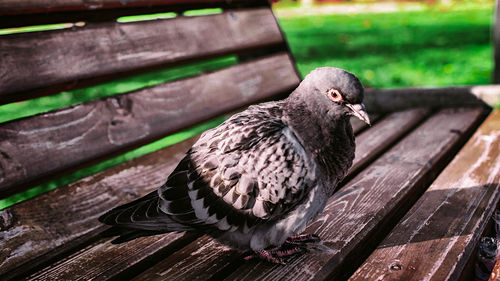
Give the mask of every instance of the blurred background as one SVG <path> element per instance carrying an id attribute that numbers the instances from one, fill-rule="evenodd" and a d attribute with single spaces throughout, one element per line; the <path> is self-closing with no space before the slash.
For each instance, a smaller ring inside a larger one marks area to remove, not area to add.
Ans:
<path id="1" fill-rule="evenodd" d="M 366 87 L 380 88 L 426 86 L 475 85 L 492 83 L 493 51 L 491 42 L 494 0 L 477 0 L 380 1 L 302 0 L 282 0 L 272 2 L 274 11 L 288 41 L 299 71 L 303 77 L 316 67 L 331 66 L 343 68 L 357 75 Z M 0 106 L 0 123 L 88 101 L 97 98 L 114 95 L 147 87 L 235 64 L 237 59 L 234 55 L 199 63 L 177 67 L 113 81 L 95 86 L 64 92 L 58 94 Z M 126 153 L 33 188 L 0 201 L 0 209 L 136 157 L 149 153 L 185 139 L 223 122 L 223 117 L 172 135 Z M 33 32 L 52 29 L 68 28 L 79 23 L 62 23 L 56 25 L 0 29 L 0 36 L 21 32 Z M 172 13 L 121 17 L 118 22 L 161 19 L 177 16 Z M 196 10 L 192 15 L 220 13 L 220 9 Z"/>
<path id="2" fill-rule="evenodd" d="M 285 33 L 302 75 L 317 67 L 329 65 L 344 68 L 356 74 L 362 81 L 365 86 L 372 87 L 445 86 L 452 85 L 486 84 L 491 83 L 492 69 L 492 49 L 490 41 L 494 1 L 441 0 L 419 1 L 369 1 L 307 0 L 296 1 L 282 0 L 274 3 L 273 8 Z"/>

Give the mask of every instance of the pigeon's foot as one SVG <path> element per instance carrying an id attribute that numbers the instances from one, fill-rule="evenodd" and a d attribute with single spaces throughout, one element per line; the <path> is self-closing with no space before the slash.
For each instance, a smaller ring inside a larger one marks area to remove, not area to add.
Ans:
<path id="1" fill-rule="evenodd" d="M 304 246 L 307 244 L 312 243 L 317 243 L 321 241 L 320 237 L 318 235 L 314 234 L 304 234 L 300 235 L 297 235 L 288 237 L 285 242 L 285 244 L 290 244 Z"/>
<path id="2" fill-rule="evenodd" d="M 247 254 L 244 258 L 245 260 L 249 260 L 257 258 L 275 264 L 279 264 L 286 265 L 286 259 L 297 254 L 302 253 L 306 250 L 300 247 L 301 246 L 296 246 L 290 247 L 290 245 L 286 245 L 282 245 L 282 246 L 270 249 L 264 250 L 260 250 Z"/>
<path id="3" fill-rule="evenodd" d="M 287 259 L 298 254 L 301 254 L 307 251 L 309 247 L 308 246 L 312 244 L 318 243 L 320 240 L 319 236 L 315 234 L 305 234 L 301 235 L 297 235 L 288 237 L 284 243 L 284 244 L 279 247 L 263 250 L 255 251 L 246 255 L 243 259 L 248 260 L 258 258 L 265 261 L 276 264 L 286 264 Z"/>

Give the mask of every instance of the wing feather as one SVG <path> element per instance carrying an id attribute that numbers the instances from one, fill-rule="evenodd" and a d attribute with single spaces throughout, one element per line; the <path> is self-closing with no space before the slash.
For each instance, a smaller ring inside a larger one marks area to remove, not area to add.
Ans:
<path id="1" fill-rule="evenodd" d="M 316 183 L 316 166 L 307 154 L 292 131 L 283 120 L 281 110 L 276 106 L 265 104 L 257 106 L 252 106 L 247 110 L 232 117 L 216 128 L 205 132 L 167 179 L 166 183 L 155 192 L 133 202 L 119 207 L 102 216 L 100 221 L 125 227 L 147 230 L 146 234 L 156 231 L 164 232 L 189 230 L 194 231 L 200 230 L 210 233 L 240 229 L 245 232 L 261 222 L 276 219 L 284 215 L 305 199 L 305 195 Z"/>

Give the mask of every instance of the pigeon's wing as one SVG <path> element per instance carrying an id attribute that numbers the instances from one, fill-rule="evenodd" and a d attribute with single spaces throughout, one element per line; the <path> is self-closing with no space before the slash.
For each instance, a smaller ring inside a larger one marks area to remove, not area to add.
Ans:
<path id="1" fill-rule="evenodd" d="M 220 126 L 205 133 L 193 147 L 189 154 L 194 170 L 186 171 L 188 182 L 188 198 L 184 197 L 186 204 L 191 206 L 197 219 L 192 220 L 204 226 L 209 225 L 215 226 L 220 230 L 248 228 L 256 223 L 274 219 L 284 215 L 302 201 L 307 193 L 316 183 L 316 166 L 304 149 L 293 132 L 283 120 L 281 111 L 278 107 L 267 105 L 253 106 L 244 112 L 235 115 Z M 174 214 L 167 204 L 172 204 L 180 198 L 168 195 L 172 189 L 169 185 L 164 185 L 160 190 L 164 212 Z"/>
<path id="2" fill-rule="evenodd" d="M 241 113 L 235 115 L 219 126 L 204 133 L 169 177 L 167 181 L 158 191 L 135 203 L 129 203 L 107 218 L 112 222 L 117 222 L 127 227 L 146 229 L 150 231 L 182 231 L 186 230 L 207 232 L 216 231 L 232 231 L 239 229 L 246 231 L 256 224 L 281 217 L 305 199 L 305 194 L 316 184 L 316 168 L 292 131 L 283 120 L 281 110 L 275 106 L 253 106 Z"/>

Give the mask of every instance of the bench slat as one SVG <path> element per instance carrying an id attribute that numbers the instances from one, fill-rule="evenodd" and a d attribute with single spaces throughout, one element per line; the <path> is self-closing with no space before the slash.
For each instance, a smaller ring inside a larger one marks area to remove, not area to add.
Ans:
<path id="1" fill-rule="evenodd" d="M 449 109 L 438 112 L 364 170 L 331 198 L 324 211 L 307 229 L 307 233 L 317 233 L 323 240 L 323 244 L 330 249 L 319 253 L 303 255 L 290 262 L 288 266 L 275 266 L 262 262 L 249 262 L 238 268 L 226 280 L 275 280 L 285 276 L 300 276 L 305 279 L 314 278 L 318 280 L 337 280 L 354 271 L 358 265 L 382 239 L 386 232 L 406 211 L 444 166 L 466 136 L 482 118 L 482 109 Z M 457 130 L 465 133 L 459 135 Z"/>
<path id="2" fill-rule="evenodd" d="M 132 8 L 158 6 L 169 6 L 182 5 L 188 7 L 194 5 L 209 5 L 214 7 L 227 5 L 228 2 L 232 4 L 250 4 L 252 0 L 233 0 L 229 1 L 225 0 L 130 0 L 126 1 L 116 0 L 95 0 L 91 1 L 83 0 L 54 0 L 50 1 L 38 0 L 2 0 L 0 3 L 0 15 L 13 15 L 39 13 L 60 12 L 86 10 L 118 9 L 123 8 Z"/>
<path id="3" fill-rule="evenodd" d="M 168 19 L 129 23 L 110 22 L 89 24 L 83 27 L 60 30 L 0 36 L 0 55 L 2 59 L 0 91 L 0 104 L 24 99 L 33 96 L 44 95 L 97 83 L 127 74 L 140 72 L 178 63 L 224 55 L 260 47 L 283 44 L 283 38 L 274 16 L 269 8 L 259 8 L 225 12 L 220 14 L 194 17 L 180 17 Z"/>
<path id="4" fill-rule="evenodd" d="M 174 241 L 170 244 L 179 244 L 179 235 L 171 233 L 166 235 L 143 238 L 127 243 L 119 245 L 109 245 L 110 239 L 102 239 L 93 243 L 69 258 L 34 275 L 33 279 L 73 279 L 79 276 L 87 279 L 93 277 L 98 278 L 105 275 L 109 277 L 119 277 L 127 274 L 135 267 L 141 267 L 141 263 L 147 261 L 149 256 L 166 255 L 175 247 L 164 241 Z M 99 186 L 106 185 L 116 193 L 122 193 L 119 198 L 131 197 L 127 193 L 137 184 L 135 180 L 144 177 L 159 177 L 155 180 L 164 181 L 168 174 L 161 175 L 145 172 L 141 169 L 136 171 L 132 170 L 133 165 L 121 167 L 131 174 L 126 177 L 133 178 L 124 191 L 121 184 L 113 185 L 112 182 L 103 184 L 94 181 L 94 176 L 79 181 L 80 189 L 90 188 L 93 192 L 97 192 L 95 185 Z M 115 200 L 114 205 L 101 202 L 96 203 L 105 205 L 103 207 L 97 206 L 88 215 L 94 219 L 91 229 L 103 229 L 95 218 L 104 211 L 103 208 L 118 205 Z M 67 242 L 72 237 L 65 237 L 72 235 L 78 237 L 78 233 L 70 234 L 73 230 L 70 226 L 53 236 L 53 240 L 62 240 Z M 109 182 L 108 178 L 121 177 L 122 173 L 116 169 L 109 172 L 104 172 L 98 177 L 105 182 Z M 59 208 L 48 216 L 61 212 L 66 212 L 69 220 L 74 215 L 65 209 L 64 205 L 55 206 Z M 71 194 L 75 192 L 72 187 L 76 184 L 60 188 Z M 96 196 L 100 197 L 105 195 L 106 190 L 100 190 Z M 166 157 L 156 152 L 153 155 L 159 159 Z M 143 165 L 139 157 L 134 165 Z M 149 189 L 157 188 L 160 184 L 150 185 Z M 142 193 L 144 187 L 141 183 L 138 193 Z M 43 221 L 36 224 L 47 228 Z M 12 239 L 24 239 L 27 237 L 17 236 Z M 158 165 L 163 164 L 159 161 L 150 165 Z M 92 182 L 90 187 L 85 186 L 88 181 Z M 19 206 L 13 206 L 13 211 L 17 210 Z M 74 197 L 82 196 L 78 192 Z M 20 217 L 19 221 L 24 221 L 25 218 Z M 74 214 L 77 219 L 81 214 Z M 126 181 L 126 178 L 121 178 L 120 181 Z M 50 239 L 46 234 L 44 239 Z M 56 196 L 53 200 L 60 200 Z M 40 261 L 40 256 L 35 259 Z M 84 231 L 77 228 L 76 231 Z M 62 233 L 63 237 L 58 237 Z M 54 244 L 52 247 L 57 249 Z M 36 253 L 37 248 L 33 249 Z M 25 204 L 21 202 L 20 206 Z M 189 243 L 185 242 L 183 246 Z M 44 204 L 52 204 L 45 202 Z"/>
<path id="5" fill-rule="evenodd" d="M 151 250 L 153 244 L 156 249 L 150 253 L 155 254 L 168 245 L 153 237 L 151 238 L 143 238 L 127 243 L 126 246 L 104 246 L 97 244 L 91 248 L 70 259 L 66 259 L 62 264 L 47 268 L 33 276 L 34 279 L 40 278 L 47 279 L 60 279 L 75 278 L 79 276 L 91 279 L 95 277 L 94 274 L 100 274 L 100 272 L 106 272 L 116 278 L 124 275 L 128 275 L 130 264 L 122 263 L 123 257 L 116 257 L 117 252 L 131 260 L 139 261 L 145 257 L 141 249 L 145 244 L 150 246 Z M 426 114 L 426 110 L 415 110 L 409 113 L 403 113 L 398 115 L 404 120 L 409 118 L 413 121 L 401 122 L 397 124 L 408 125 L 417 120 L 424 118 Z M 197 260 L 189 264 L 202 264 L 211 267 L 211 271 L 202 272 L 199 270 L 195 271 L 191 268 L 195 274 L 200 274 L 199 278 L 216 269 L 211 262 Z M 191 252 L 184 248 L 181 252 L 177 252 L 172 255 L 168 259 L 187 255 L 192 257 Z M 216 251 L 210 254 L 203 252 L 208 255 L 204 257 L 210 259 L 215 259 L 221 254 Z M 375 127 L 362 134 L 372 131 L 376 131 L 370 135 L 377 135 L 377 125 L 373 126 Z M 225 248 L 218 244 L 213 246 L 217 249 Z M 173 272 L 169 272 L 167 276 L 171 280 Z M 366 146 L 361 143 L 357 143 L 362 148 Z M 378 145 L 388 145 L 384 141 Z M 355 161 L 368 161 L 365 159 L 359 159 Z M 231 254 L 228 257 L 233 257 L 235 253 Z M 188 277 L 184 276 L 184 280 L 189 279 Z M 363 154 L 364 158 L 370 156 Z M 109 240 L 98 242 L 105 243 Z M 177 269 L 185 268 L 176 266 Z M 164 270 L 168 267 L 164 267 L 160 270 Z M 220 265 L 225 263 L 216 262 Z M 164 236 L 169 236 L 173 234 L 168 234 Z M 194 256 L 199 259 L 199 255 Z M 95 268 L 100 268 L 96 272 Z M 200 243 L 198 241 L 192 243 Z M 147 242 L 143 241 L 147 239 Z M 173 270 L 178 273 L 177 270 Z"/>
<path id="6" fill-rule="evenodd" d="M 193 242 L 180 251 L 166 258 L 146 271 L 137 276 L 134 280 L 157 280 L 168 277 L 169 280 L 206 280 L 223 271 L 225 266 L 229 265 L 228 268 L 235 268 L 243 262 L 241 254 L 236 251 L 227 249 L 207 236 L 205 236 Z M 356 137 L 356 157 L 353 163 L 353 166 L 349 172 L 347 178 L 360 171 L 363 163 L 367 163 L 373 161 L 377 155 L 377 151 L 381 151 L 389 147 L 399 138 L 409 131 L 431 112 L 427 109 L 415 109 L 402 112 L 394 113 L 381 120 L 368 130 L 362 133 Z M 395 128 L 402 128 L 399 130 L 390 130 Z"/>
<path id="7" fill-rule="evenodd" d="M 164 183 L 167 176 L 174 168 L 197 138 L 192 138 L 185 141 L 136 159 L 127 162 L 60 188 L 0 211 L 0 250 L 0 279 L 8 279 L 24 273 L 60 254 L 86 243 L 107 227 L 99 223 L 97 219 L 99 215 L 114 207 L 142 196 Z"/>
<path id="8" fill-rule="evenodd" d="M 293 63 L 287 54 L 280 53 L 273 56 L 237 65 L 215 72 L 169 83 L 127 94 L 94 101 L 44 114 L 7 123 L 0 125 L 0 164 L 4 170 L 0 184 L 0 198 L 28 187 L 27 183 L 79 166 L 94 159 L 135 147 L 147 141 L 158 138 L 237 108 L 290 90 L 297 86 L 300 81 L 293 68 Z"/>
<path id="9" fill-rule="evenodd" d="M 476 247 L 481 235 L 499 200 L 500 191 L 500 111 L 497 109 L 488 117 L 464 147 L 413 207 L 349 280 L 457 280 Z"/>

